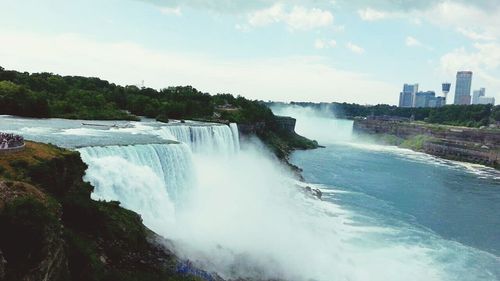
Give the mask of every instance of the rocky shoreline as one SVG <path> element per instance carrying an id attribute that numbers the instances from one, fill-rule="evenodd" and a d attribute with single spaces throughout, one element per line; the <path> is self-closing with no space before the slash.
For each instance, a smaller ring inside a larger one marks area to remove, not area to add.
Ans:
<path id="1" fill-rule="evenodd" d="M 77 280 L 120 280 L 124 281 L 197 280 L 222 280 L 216 276 L 197 269 L 192 265 L 186 267 L 185 262 L 177 257 L 171 250 L 164 246 L 169 243 L 143 225 L 141 217 L 137 214 L 121 207 L 119 202 L 94 201 L 89 197 L 94 187 L 82 180 L 87 167 L 82 161 L 78 152 L 66 150 L 50 145 L 27 141 L 25 150 L 15 153 L 1 156 L 0 162 L 0 280 L 45 280 L 50 281 Z"/>
<path id="2" fill-rule="evenodd" d="M 354 120 L 353 128 L 353 132 L 359 134 L 372 136 L 386 143 L 412 149 L 418 151 L 446 159 L 486 165 L 500 170 L 500 129 L 494 128 L 475 128 L 428 124 L 421 122 L 415 122 L 369 118 L 363 119 L 359 118 Z"/>

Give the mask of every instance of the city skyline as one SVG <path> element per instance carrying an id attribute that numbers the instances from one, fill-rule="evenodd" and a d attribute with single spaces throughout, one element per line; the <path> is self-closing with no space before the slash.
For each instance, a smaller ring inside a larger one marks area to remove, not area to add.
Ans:
<path id="1" fill-rule="evenodd" d="M 455 91 L 453 102 L 449 102 L 448 96 L 453 84 L 449 82 L 442 82 L 441 87 L 442 93 L 437 95 L 434 90 L 422 91 L 418 91 L 419 83 L 411 84 L 405 83 L 403 86 L 403 90 L 399 95 L 398 107 L 439 107 L 451 104 L 459 105 L 490 104 L 495 105 L 495 97 L 491 96 L 485 96 L 486 88 L 482 87 L 477 90 L 472 91 L 473 71 L 457 71 L 455 87 Z"/>

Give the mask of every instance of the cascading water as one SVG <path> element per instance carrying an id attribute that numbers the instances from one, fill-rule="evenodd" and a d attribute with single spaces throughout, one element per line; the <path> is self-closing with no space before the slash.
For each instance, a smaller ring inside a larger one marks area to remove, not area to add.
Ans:
<path id="1" fill-rule="evenodd" d="M 183 144 L 171 144 L 167 145 L 159 144 L 153 144 L 149 145 L 121 146 L 94 147 L 90 147 L 79 149 L 84 161 L 90 161 L 93 159 L 107 157 L 120 157 L 127 161 L 136 165 L 151 168 L 156 175 L 164 182 L 169 195 L 174 201 L 181 196 L 182 191 L 193 185 L 192 176 L 192 163 L 191 154 L 188 148 Z"/>
<path id="2" fill-rule="evenodd" d="M 193 170 L 193 164 L 189 148 L 184 144 L 152 144 L 148 145 L 113 146 L 97 147 L 88 147 L 79 149 L 82 158 L 89 166 L 84 179 L 90 182 L 95 188 L 91 198 L 98 200 L 119 200 L 124 207 L 137 212 L 142 215 L 146 224 L 154 230 L 163 234 L 168 229 L 175 218 L 175 206 L 181 205 L 187 191 L 194 186 L 195 181 L 192 176 Z"/>
<path id="3" fill-rule="evenodd" d="M 230 127 L 225 125 L 199 125 L 195 126 L 183 125 L 179 125 L 163 126 L 160 130 L 158 134 L 164 138 L 178 141 L 189 145 L 193 152 L 198 153 L 208 153 L 231 154 L 239 150 L 239 142 L 236 124 L 231 124 Z"/>
<path id="4" fill-rule="evenodd" d="M 368 217 L 348 210 L 335 203 L 315 200 L 299 192 L 292 182 L 291 177 L 281 166 L 265 153 L 248 145 L 238 153 L 239 141 L 236 125 L 226 126 L 218 125 L 204 126 L 174 125 L 151 131 L 151 135 L 157 135 L 170 140 L 175 139 L 185 144 L 120 146 L 81 148 L 82 157 L 89 167 L 85 178 L 96 187 L 94 199 L 119 200 L 124 206 L 141 214 L 148 227 L 172 240 L 177 254 L 208 270 L 214 270 L 227 279 L 243 278 L 293 280 L 316 280 L 320 281 L 343 280 L 361 281 L 368 280 L 474 280 L 475 275 L 487 280 L 496 280 L 488 273 L 482 273 L 482 268 L 468 266 L 482 257 L 455 243 L 444 241 L 434 234 L 403 224 L 385 225 L 376 217 Z M 449 263 L 450 255 L 454 260 Z"/>
<path id="5" fill-rule="evenodd" d="M 196 185 L 196 171 L 193 161 L 192 150 L 205 154 L 212 155 L 216 154 L 227 155 L 233 154 L 239 150 L 239 140 L 237 127 L 221 125 L 191 126 L 183 125 L 177 126 L 163 126 L 157 130 L 151 130 L 152 135 L 158 135 L 167 140 L 176 140 L 182 142 L 178 144 L 157 144 L 114 146 L 104 146 L 86 147 L 78 149 L 84 162 L 88 164 L 89 168 L 86 173 L 85 180 L 89 181 L 95 188 L 92 197 L 97 200 L 119 200 L 123 206 L 137 212 L 143 216 L 146 225 L 161 234 L 165 234 L 172 226 L 176 218 L 175 212 L 189 201 L 188 195 Z"/>

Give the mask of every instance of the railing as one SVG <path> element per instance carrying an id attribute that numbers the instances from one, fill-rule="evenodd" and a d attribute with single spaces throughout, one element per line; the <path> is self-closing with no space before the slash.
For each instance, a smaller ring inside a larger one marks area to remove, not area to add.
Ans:
<path id="1" fill-rule="evenodd" d="M 12 134 L 0 133 L 0 153 L 4 154 L 7 153 L 11 153 L 20 151 L 24 149 L 25 148 L 25 144 L 24 139 L 22 136 Z"/>
<path id="2" fill-rule="evenodd" d="M 11 147 L 2 149 L 0 149 L 0 154 L 6 154 L 13 153 L 21 151 L 25 149 L 25 144 L 20 145 L 22 146 Z"/>

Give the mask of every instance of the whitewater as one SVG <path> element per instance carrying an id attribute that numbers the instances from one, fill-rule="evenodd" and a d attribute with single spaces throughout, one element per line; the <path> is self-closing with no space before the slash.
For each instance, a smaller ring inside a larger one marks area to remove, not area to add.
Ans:
<path id="1" fill-rule="evenodd" d="M 21 121 L 13 131 L 33 132 L 32 138 L 50 140 L 77 148 L 88 168 L 84 179 L 94 185 L 93 200 L 119 200 L 122 206 L 140 214 L 147 226 L 170 241 L 174 251 L 182 258 L 191 261 L 199 267 L 228 279 L 232 278 L 330 281 L 343 280 L 500 280 L 500 258 L 493 253 L 446 237 L 431 228 L 421 224 L 389 201 L 358 188 L 345 188 L 356 184 L 355 179 L 345 175 L 337 187 L 336 173 L 325 169 L 334 165 L 340 156 L 365 157 L 367 151 L 374 151 L 385 158 L 400 157 L 430 167 L 442 165 L 433 160 L 403 150 L 385 148 L 364 142 L 353 142 L 348 126 L 334 122 L 329 118 L 318 118 L 292 108 L 276 112 L 298 117 L 297 132 L 328 145 L 326 149 L 300 152 L 292 155 L 292 161 L 304 168 L 305 182 L 299 182 L 256 138 L 241 143 L 236 125 L 186 123 L 170 125 L 162 125 L 155 122 L 133 122 L 131 128 L 102 130 L 92 129 L 80 130 L 62 124 L 60 128 L 43 131 L 43 124 L 34 125 Z M 297 186 L 322 188 L 324 200 L 318 200 L 301 191 Z M 491 180 L 490 171 L 479 168 L 466 171 L 453 165 L 447 165 L 463 175 L 481 171 L 481 175 Z M 339 165 L 338 170 L 350 168 L 353 176 L 359 177 L 356 166 L 346 167 Z M 85 145 L 75 145 L 82 136 L 88 137 Z"/>

